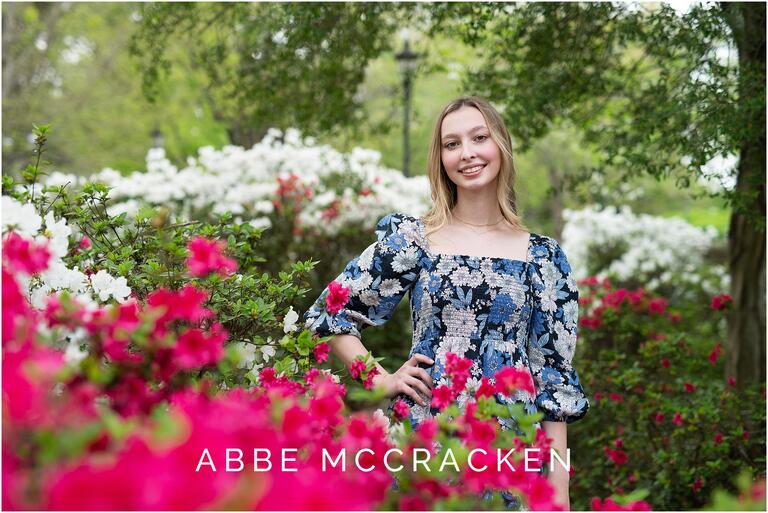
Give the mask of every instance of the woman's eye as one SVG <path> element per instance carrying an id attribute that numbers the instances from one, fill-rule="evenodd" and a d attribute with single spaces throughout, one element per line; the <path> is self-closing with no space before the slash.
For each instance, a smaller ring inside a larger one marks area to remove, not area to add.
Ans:
<path id="1" fill-rule="evenodd" d="M 475 138 L 478 140 L 482 140 L 480 141 L 487 139 L 487 136 L 485 135 L 479 135 Z"/>
<path id="2" fill-rule="evenodd" d="M 452 141 L 445 144 L 445 148 L 450 149 L 454 148 L 457 143 L 454 141 Z"/>

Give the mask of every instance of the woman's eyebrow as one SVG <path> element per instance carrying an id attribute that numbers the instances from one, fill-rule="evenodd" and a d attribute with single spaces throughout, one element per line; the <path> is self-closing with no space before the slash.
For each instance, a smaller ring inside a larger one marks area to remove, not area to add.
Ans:
<path id="1" fill-rule="evenodd" d="M 471 133 L 476 131 L 480 129 L 483 129 L 488 128 L 484 125 L 478 125 L 469 130 L 468 133 Z M 457 135 L 452 133 L 443 136 L 441 140 L 443 140 L 447 139 L 451 137 L 457 137 Z"/>

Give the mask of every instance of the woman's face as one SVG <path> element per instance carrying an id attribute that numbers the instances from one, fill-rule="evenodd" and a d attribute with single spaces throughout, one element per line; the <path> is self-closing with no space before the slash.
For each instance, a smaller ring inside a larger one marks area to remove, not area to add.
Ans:
<path id="1" fill-rule="evenodd" d="M 485 120 L 481 112 L 473 107 L 466 106 L 445 116 L 441 125 L 441 154 L 443 165 L 450 179 L 458 188 L 479 189 L 494 183 L 499 173 L 501 161 L 501 153 L 499 147 L 491 137 Z"/>

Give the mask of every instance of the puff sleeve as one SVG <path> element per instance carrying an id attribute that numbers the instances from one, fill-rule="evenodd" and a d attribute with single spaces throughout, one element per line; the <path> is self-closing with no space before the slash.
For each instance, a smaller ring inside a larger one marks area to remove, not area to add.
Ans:
<path id="1" fill-rule="evenodd" d="M 329 291 L 327 286 L 304 315 L 305 326 L 315 335 L 350 334 L 360 338 L 362 329 L 383 324 L 391 318 L 396 307 L 418 279 L 421 261 L 425 256 L 417 220 L 410 216 L 396 212 L 383 217 L 377 222 L 376 235 L 378 240 L 366 248 L 361 254 L 350 261 L 335 280 L 350 290 L 348 301 L 338 313 L 332 314 L 326 310 L 326 297 Z"/>
<path id="2" fill-rule="evenodd" d="M 543 237 L 531 250 L 533 254 L 532 286 L 533 290 L 533 305 L 527 351 L 530 367 L 534 380 L 536 392 L 535 406 L 544 414 L 543 420 L 572 423 L 586 415 L 589 403 L 572 362 L 576 347 L 578 320 L 578 289 L 565 253 L 553 238 Z"/>

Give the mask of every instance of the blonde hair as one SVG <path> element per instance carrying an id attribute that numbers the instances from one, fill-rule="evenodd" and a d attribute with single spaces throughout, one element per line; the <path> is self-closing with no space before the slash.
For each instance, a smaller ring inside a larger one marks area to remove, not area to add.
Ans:
<path id="1" fill-rule="evenodd" d="M 482 113 L 490 132 L 490 136 L 500 149 L 501 161 L 497 184 L 497 197 L 502 215 L 514 228 L 527 230 L 517 212 L 516 194 L 514 188 L 516 173 L 513 161 L 513 150 L 510 135 L 502 118 L 498 111 L 486 101 L 478 97 L 468 96 L 453 100 L 443 109 L 436 121 L 433 131 L 428 155 L 427 172 L 430 184 L 433 207 L 421 218 L 426 227 L 426 236 L 442 227 L 452 216 L 452 210 L 457 200 L 457 186 L 449 179 L 444 167 L 441 156 L 442 151 L 441 132 L 442 122 L 447 115 L 466 106 L 475 108 Z"/>

